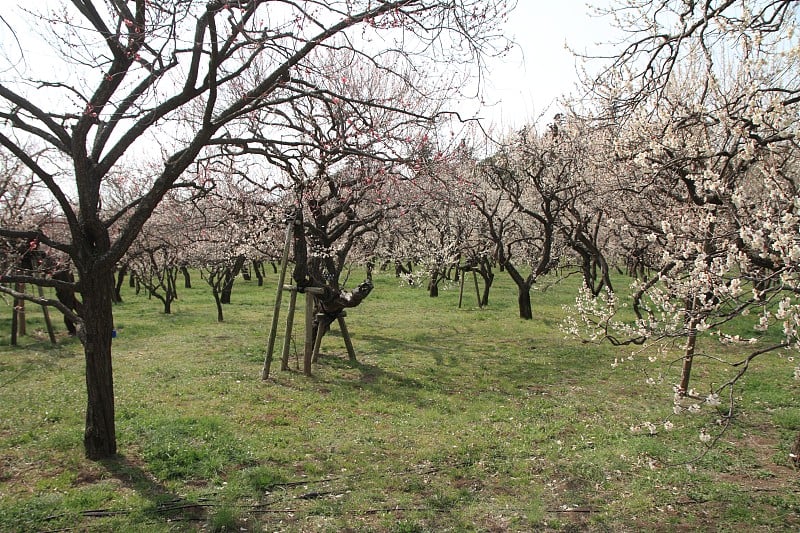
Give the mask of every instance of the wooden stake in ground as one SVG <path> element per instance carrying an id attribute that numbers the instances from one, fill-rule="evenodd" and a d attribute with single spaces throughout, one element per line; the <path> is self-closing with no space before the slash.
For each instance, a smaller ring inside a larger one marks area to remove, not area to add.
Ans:
<path id="1" fill-rule="evenodd" d="M 45 305 L 41 305 L 42 308 L 47 331 L 48 331 L 49 338 L 52 344 L 56 344 L 57 343 L 52 323 L 50 317 L 48 307 Z M 44 299 L 44 292 L 43 288 L 40 284 L 38 287 L 38 291 L 40 298 Z"/>
<path id="2" fill-rule="evenodd" d="M 262 380 L 268 379 L 272 359 L 276 336 L 281 302 L 287 268 L 288 256 L 295 219 L 291 218 L 287 224 L 285 242 L 283 251 L 275 304 L 273 314 L 265 360 L 261 376 Z"/>

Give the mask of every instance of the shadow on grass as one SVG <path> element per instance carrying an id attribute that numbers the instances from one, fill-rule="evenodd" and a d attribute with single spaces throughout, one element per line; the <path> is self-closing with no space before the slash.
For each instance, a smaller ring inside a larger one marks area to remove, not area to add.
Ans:
<path id="1" fill-rule="evenodd" d="M 360 374 L 357 380 L 339 374 L 331 378 L 331 383 L 343 390 L 357 390 L 364 391 L 387 400 L 413 405 L 424 406 L 431 393 L 441 393 L 440 388 L 434 383 L 421 380 L 386 370 L 376 365 L 349 360 L 338 356 L 321 354 L 317 364 L 324 365 L 332 369 L 350 369 L 357 370 Z"/>
<path id="2" fill-rule="evenodd" d="M 403 340 L 393 337 L 367 334 L 358 336 L 358 340 L 363 340 L 369 347 L 371 352 L 381 355 L 390 354 L 401 354 L 411 352 L 430 355 L 437 365 L 441 365 L 445 364 L 445 353 L 441 346 L 436 345 L 435 342 L 449 342 L 449 339 L 431 335 L 422 336 L 418 335 L 414 341 Z"/>
<path id="3" fill-rule="evenodd" d="M 148 517 L 173 522 L 200 522 L 206 520 L 207 509 L 213 505 L 211 502 L 193 502 L 182 498 L 169 490 L 142 467 L 137 461 L 119 453 L 116 458 L 101 461 L 101 463 L 113 477 L 120 481 L 123 486 L 134 491 L 145 499 L 150 501 L 151 505 L 146 507 L 144 512 Z"/>

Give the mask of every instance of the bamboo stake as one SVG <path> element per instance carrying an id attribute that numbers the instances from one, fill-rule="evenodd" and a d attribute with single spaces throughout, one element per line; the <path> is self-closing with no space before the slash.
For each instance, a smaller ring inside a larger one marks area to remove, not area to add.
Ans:
<path id="1" fill-rule="evenodd" d="M 349 360 L 354 362 L 356 361 L 356 357 L 354 349 L 345 321 L 344 317 L 346 316 L 343 311 L 337 318 L 338 323 L 345 343 L 348 354 Z"/>
<path id="2" fill-rule="evenodd" d="M 473 275 L 474 283 L 476 292 L 477 300 L 479 308 L 482 309 L 482 304 L 478 281 L 477 278 L 477 274 L 474 270 L 472 271 Z"/>

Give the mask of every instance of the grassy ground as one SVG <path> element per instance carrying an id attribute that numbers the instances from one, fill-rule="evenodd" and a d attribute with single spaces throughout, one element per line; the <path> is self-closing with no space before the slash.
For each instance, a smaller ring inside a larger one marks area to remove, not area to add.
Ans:
<path id="1" fill-rule="evenodd" d="M 501 272 L 488 309 L 478 310 L 469 291 L 460 310 L 456 286 L 432 300 L 423 290 L 401 287 L 393 276 L 378 276 L 374 293 L 347 318 L 359 363 L 349 363 L 337 326 L 323 341 L 323 355 L 310 379 L 297 370 L 282 373 L 274 363 L 269 381 L 259 380 L 274 299 L 274 275 L 264 288 L 239 280 L 222 324 L 217 322 L 212 298 L 198 276 L 193 289 L 181 291 L 172 315 L 163 315 L 159 303 L 128 290 L 117 309 L 114 354 L 119 459 L 97 463 L 83 459 L 82 437 L 85 394 L 82 353 L 78 341 L 61 336 L 57 346 L 50 346 L 35 308 L 28 308 L 28 334 L 18 347 L 9 347 L 6 333 L 0 343 L 0 527 L 5 531 L 464 531 L 690 531 L 792 531 L 800 529 L 800 480 L 788 461 L 789 447 L 800 426 L 799 385 L 791 379 L 794 362 L 768 355 L 745 378 L 736 424 L 703 456 L 698 433 L 716 414 L 671 416 L 671 382 L 678 368 L 652 366 L 644 353 L 612 369 L 613 358 L 628 357 L 629 351 L 568 341 L 558 327 L 575 286 L 562 285 L 534 295 L 534 321 L 516 319 L 516 293 Z M 700 364 L 695 371 L 697 389 L 719 378 L 716 370 Z M 295 369 L 302 349 L 302 331 L 296 326 L 291 363 Z M 666 384 L 651 386 L 644 381 L 661 370 Z M 629 428 L 654 422 L 657 434 Z M 8 333 L 10 308 L 5 308 L 0 330 Z M 667 432 L 662 425 L 668 417 L 675 427 Z"/>

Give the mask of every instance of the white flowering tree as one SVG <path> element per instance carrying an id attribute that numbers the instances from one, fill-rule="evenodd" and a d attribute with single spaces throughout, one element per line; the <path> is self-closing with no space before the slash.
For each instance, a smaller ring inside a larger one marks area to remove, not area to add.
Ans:
<path id="1" fill-rule="evenodd" d="M 186 264 L 199 270 L 203 279 L 210 286 L 217 313 L 217 321 L 222 322 L 224 318 L 223 304 L 230 303 L 234 280 L 248 264 L 257 264 L 267 259 L 276 259 L 275 252 L 281 248 L 282 232 L 274 230 L 282 227 L 281 216 L 283 212 L 277 200 L 263 196 L 259 190 L 236 178 L 236 173 L 220 173 L 212 187 L 185 210 L 183 227 L 179 233 L 181 240 L 176 244 L 182 248 Z"/>
<path id="2" fill-rule="evenodd" d="M 565 188 L 565 194 L 559 195 L 562 206 L 559 212 L 557 227 L 564 244 L 559 266 L 561 272 L 571 276 L 577 269 L 583 279 L 583 283 L 593 295 L 597 295 L 606 290 L 613 290 L 611 271 L 620 263 L 624 253 L 614 237 L 618 216 L 627 214 L 620 197 L 609 203 L 609 198 L 597 192 L 615 188 L 611 182 L 616 173 L 610 170 L 605 151 L 601 148 L 608 145 L 609 129 L 584 117 L 573 108 L 557 115 L 554 122 L 549 126 L 549 133 L 556 148 L 553 152 L 554 162 L 551 166 L 558 169 L 558 180 Z"/>
<path id="3" fill-rule="evenodd" d="M 620 344 L 642 344 L 652 361 L 674 360 L 673 346 L 680 345 L 680 374 L 674 385 L 674 412 L 699 411 L 702 405 L 718 406 L 727 396 L 727 408 L 720 411 L 720 420 L 726 424 L 733 414 L 736 385 L 758 357 L 798 349 L 800 250 L 800 168 L 797 164 L 798 99 L 798 42 L 794 32 L 798 6 L 793 2 L 757 2 L 745 5 L 727 1 L 702 3 L 662 0 L 627 3 L 615 9 L 619 21 L 634 34 L 630 44 L 595 88 L 608 98 L 599 107 L 609 112 L 601 118 L 613 129 L 613 141 L 608 144 L 609 168 L 619 177 L 606 198 L 624 198 L 617 213 L 617 235 L 623 247 L 639 242 L 643 276 L 632 285 L 632 305 L 627 310 L 611 291 L 595 299 L 587 289 L 577 301 L 580 318 L 570 326 L 589 326 L 593 339 L 604 338 Z M 699 357 L 734 369 L 734 373 L 710 376 L 706 382 L 693 385 L 692 370 Z M 714 338 L 735 349 L 717 350 L 698 344 L 701 337 Z M 713 437 L 704 430 L 702 440 L 708 443 Z"/>
<path id="4" fill-rule="evenodd" d="M 530 291 L 538 279 L 554 269 L 562 255 L 564 243 L 560 229 L 560 220 L 563 211 L 572 201 L 577 190 L 573 179 L 578 159 L 572 156 L 570 143 L 563 143 L 553 129 L 540 134 L 535 127 L 526 127 L 503 142 L 494 154 L 477 164 L 471 204 L 483 216 L 486 239 L 493 244 L 493 256 L 500 268 L 508 273 L 517 286 L 520 319 L 533 319 Z"/>
<path id="5" fill-rule="evenodd" d="M 402 201 L 400 206 L 384 224 L 381 231 L 383 245 L 378 253 L 382 257 L 391 259 L 401 265 L 412 265 L 413 269 L 400 270 L 400 274 L 409 285 L 425 285 L 431 297 L 438 297 L 440 285 L 447 280 L 453 280 L 462 260 L 469 261 L 481 246 L 479 228 L 480 218 L 470 204 L 471 195 L 471 178 L 476 162 L 465 140 L 472 128 L 468 126 L 463 130 L 464 136 L 423 137 L 411 156 L 410 177 L 399 184 L 398 194 Z"/>

